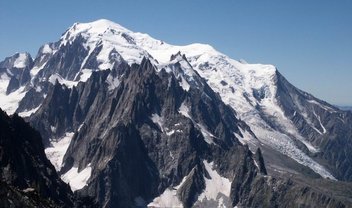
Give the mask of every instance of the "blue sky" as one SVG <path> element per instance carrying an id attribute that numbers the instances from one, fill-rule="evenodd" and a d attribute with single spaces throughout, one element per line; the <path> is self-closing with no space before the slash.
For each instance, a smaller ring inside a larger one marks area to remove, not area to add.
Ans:
<path id="1" fill-rule="evenodd" d="M 272 64 L 278 67 L 279 71 L 292 83 L 302 89 L 322 99 L 334 104 L 345 105 L 352 105 L 352 1 L 348 0 L 283 0 L 226 0 L 222 1 L 206 0 L 181 0 L 177 1 L 165 0 L 144 0 L 124 1 L 108 0 L 94 1 L 88 0 L 60 1 L 37 0 L 33 1 L 21 0 L 0 0 L 0 60 L 16 52 L 29 51 L 34 57 L 38 49 L 43 43 L 57 41 L 63 32 L 75 22 L 87 22 L 103 18 L 112 20 L 133 31 L 143 32 L 172 44 L 208 43 L 220 51 L 235 59 L 243 59 L 251 63 L 259 63 Z"/>

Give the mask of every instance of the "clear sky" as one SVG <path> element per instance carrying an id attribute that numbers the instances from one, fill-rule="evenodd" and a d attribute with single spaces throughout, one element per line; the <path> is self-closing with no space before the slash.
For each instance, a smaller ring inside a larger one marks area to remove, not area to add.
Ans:
<path id="1" fill-rule="evenodd" d="M 112 20 L 133 31 L 148 33 L 153 37 L 169 43 L 182 45 L 197 42 L 210 44 L 220 51 L 235 59 L 244 59 L 250 63 L 259 63 L 272 64 L 278 67 L 279 71 L 292 83 L 298 87 L 316 96 L 333 104 L 346 105 L 352 105 L 352 0 L 246 0 L 180 0 L 176 1 L 166 0 L 132 0 L 128 1 L 106 0 L 95 1 L 87 0 L 63 0 L 59 1 L 37 0 L 0 0 L 0 60 L 17 52 L 28 51 L 34 58 L 38 49 L 43 43 L 57 41 L 63 32 L 75 22 L 87 22 L 103 18 Z"/>

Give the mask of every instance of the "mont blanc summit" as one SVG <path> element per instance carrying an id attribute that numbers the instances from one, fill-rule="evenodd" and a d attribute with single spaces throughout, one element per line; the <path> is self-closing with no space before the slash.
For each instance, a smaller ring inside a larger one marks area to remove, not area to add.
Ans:
<path id="1" fill-rule="evenodd" d="M 253 64 L 233 59 L 208 45 L 198 43 L 182 46 L 171 45 L 164 41 L 155 39 L 146 34 L 131 31 L 116 23 L 103 19 L 88 23 L 76 23 L 65 31 L 57 42 L 44 44 L 34 59 L 27 53 L 18 53 L 0 62 L 0 107 L 8 114 L 16 113 L 26 119 L 34 129 L 40 132 L 46 155 L 62 180 L 68 184 L 78 197 L 66 201 L 68 207 L 77 202 L 95 201 L 97 206 L 106 207 L 294 207 L 300 206 L 317 207 L 351 207 L 351 195 L 343 190 L 351 189 L 352 171 L 352 112 L 343 111 L 293 86 L 274 65 Z M 11 185 L 11 181 L 4 181 Z"/>

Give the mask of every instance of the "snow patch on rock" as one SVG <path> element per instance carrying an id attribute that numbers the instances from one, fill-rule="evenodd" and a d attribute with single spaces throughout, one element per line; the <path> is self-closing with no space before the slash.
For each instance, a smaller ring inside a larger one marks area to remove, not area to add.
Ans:
<path id="1" fill-rule="evenodd" d="M 164 126 L 163 128 L 164 121 L 163 117 L 159 116 L 158 114 L 154 113 L 153 115 L 152 113 L 151 119 L 153 122 L 159 126 L 162 132 L 164 132 Z"/>
<path id="2" fill-rule="evenodd" d="M 53 51 L 51 47 L 50 48 L 49 44 L 45 44 L 42 49 L 42 53 L 47 54 L 51 54 Z"/>
<path id="3" fill-rule="evenodd" d="M 57 171 L 59 171 L 60 170 L 62 166 L 63 158 L 65 154 L 74 135 L 74 133 L 72 132 L 67 132 L 63 137 L 56 140 L 51 140 L 50 143 L 50 147 L 47 147 L 45 150 L 46 155 L 51 162 L 54 166 Z"/>
<path id="4" fill-rule="evenodd" d="M 37 111 L 40 107 L 40 104 L 39 106 L 30 110 L 25 111 L 18 113 L 19 116 L 24 117 L 29 117 Z"/>
<path id="5" fill-rule="evenodd" d="M 19 56 L 15 61 L 13 66 L 17 68 L 25 68 L 27 63 L 28 57 L 29 56 L 25 53 L 19 53 Z"/>
<path id="6" fill-rule="evenodd" d="M 0 108 L 5 111 L 8 115 L 15 113 L 15 112 L 19 105 L 19 103 L 23 98 L 25 95 L 27 91 L 25 91 L 25 86 L 21 87 L 15 91 L 7 95 L 6 93 L 8 85 L 10 81 L 10 77 L 5 73 L 3 73 L 0 77 Z"/>
<path id="7" fill-rule="evenodd" d="M 207 128 L 206 128 L 202 125 L 197 123 L 197 126 L 201 132 L 205 140 L 208 144 L 214 144 L 213 138 L 216 138 L 213 134 L 208 131 Z"/>
<path id="8" fill-rule="evenodd" d="M 91 169 L 91 164 L 88 164 L 86 168 L 80 171 L 78 171 L 78 167 L 73 167 L 67 172 L 63 175 L 61 177 L 62 180 L 70 185 L 71 189 L 74 191 L 82 189 L 83 187 L 87 185 L 87 181 L 88 181 L 91 175 L 92 167 Z"/>
<path id="9" fill-rule="evenodd" d="M 187 179 L 187 176 L 183 178 L 180 184 L 176 186 L 171 188 L 167 188 L 161 195 L 155 198 L 152 202 L 148 204 L 148 207 L 170 207 L 181 208 L 183 207 L 182 203 L 179 199 L 177 195 L 177 191 Z"/>
<path id="10" fill-rule="evenodd" d="M 77 86 L 78 82 L 76 81 L 70 81 L 65 79 L 58 74 L 53 74 L 49 77 L 48 81 L 54 85 L 55 85 L 56 81 L 58 81 L 61 85 L 65 85 L 66 87 L 71 88 L 74 86 Z"/>
<path id="11" fill-rule="evenodd" d="M 216 207 L 228 207 L 230 201 L 229 199 L 231 187 L 231 182 L 228 178 L 223 177 L 215 170 L 213 166 L 213 162 L 209 163 L 207 161 L 203 161 L 206 170 L 209 174 L 210 178 L 204 177 L 206 186 L 204 192 L 199 195 L 198 200 L 200 202 L 202 206 L 206 207 L 207 205 L 206 201 L 214 201 L 218 202 L 218 206 Z"/>
<path id="12" fill-rule="evenodd" d="M 110 74 L 107 78 L 106 81 L 108 84 L 108 88 L 110 91 L 115 89 L 119 86 L 120 82 L 120 81 L 118 77 L 114 77 Z"/>
<path id="13" fill-rule="evenodd" d="M 184 101 L 179 108 L 178 112 L 184 116 L 188 118 L 192 119 L 190 115 L 190 111 L 188 107 L 185 103 Z"/>

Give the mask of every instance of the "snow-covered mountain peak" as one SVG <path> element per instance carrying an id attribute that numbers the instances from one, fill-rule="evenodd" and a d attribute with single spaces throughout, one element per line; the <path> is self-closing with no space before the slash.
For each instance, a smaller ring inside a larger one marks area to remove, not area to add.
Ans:
<path id="1" fill-rule="evenodd" d="M 179 63 L 182 67 L 183 70 L 187 70 L 186 71 L 191 69 L 192 67 L 188 61 L 186 56 L 184 55 L 186 54 L 181 54 L 181 52 L 178 52 L 178 53 L 171 55 L 170 60 L 170 64 L 172 64 Z M 192 70 L 193 72 L 193 69 Z"/>
<path id="2" fill-rule="evenodd" d="M 15 55 L 16 59 L 14 60 L 14 64 L 13 66 L 17 68 L 25 68 L 29 63 L 31 59 L 31 57 L 29 53 L 18 53 Z"/>
<path id="3" fill-rule="evenodd" d="M 228 103 L 232 103 L 228 99 L 233 99 L 233 93 L 237 97 L 241 97 L 243 105 L 247 105 L 249 99 L 252 105 L 256 105 L 257 99 L 253 95 L 259 92 L 266 97 L 273 97 L 275 94 L 275 76 L 276 70 L 274 66 L 268 65 L 242 63 L 233 59 L 218 51 L 208 44 L 195 43 L 187 45 L 181 46 L 169 44 L 163 41 L 152 38 L 150 35 L 137 32 L 133 32 L 118 24 L 104 19 L 86 23 L 76 23 L 65 32 L 58 43 L 54 44 L 46 44 L 41 49 L 41 54 L 53 54 L 58 50 L 59 54 L 69 53 L 69 51 L 74 50 L 80 45 L 84 49 L 79 49 L 80 59 L 77 58 L 77 64 L 70 69 L 75 70 L 75 76 L 68 78 L 66 73 L 55 72 L 62 76 L 62 80 L 73 81 L 76 83 L 87 80 L 82 78 L 82 76 L 88 78 L 92 71 L 99 70 L 112 69 L 121 58 L 129 64 L 140 63 L 144 57 L 148 58 L 158 69 L 165 68 L 174 72 L 176 76 L 180 78 L 185 89 L 189 89 L 188 84 L 198 86 L 193 78 L 198 76 L 197 72 L 203 77 L 207 79 L 208 83 L 224 95 L 223 98 Z M 32 78 L 45 64 L 44 61 L 37 64 L 35 70 L 31 71 Z M 246 94 L 247 98 L 243 98 L 243 94 Z"/>
<path id="4" fill-rule="evenodd" d="M 63 34 L 62 38 L 66 39 L 67 38 L 76 36 L 80 34 L 85 34 L 93 36 L 103 36 L 103 34 L 116 33 L 121 33 L 126 32 L 124 33 L 128 33 L 132 32 L 130 31 L 118 24 L 108 20 L 104 19 L 100 19 L 92 22 L 86 23 L 75 23 Z"/>
<path id="5" fill-rule="evenodd" d="M 104 69 L 111 68 L 112 64 L 109 59 L 111 51 L 117 51 L 129 64 L 136 63 L 140 63 L 143 58 L 146 57 L 150 59 L 154 59 L 148 53 L 136 44 L 135 38 L 136 34 L 118 24 L 105 19 L 101 19 L 93 22 L 87 23 L 76 23 L 66 31 L 63 35 L 60 40 L 60 47 L 64 46 L 68 44 L 72 44 L 75 40 L 79 38 L 84 38 L 82 43 L 84 47 L 88 52 L 88 57 L 97 48 L 101 47 L 98 54 L 96 55 L 98 63 L 100 63 L 98 69 Z M 83 62 L 81 67 L 84 67 L 85 62 Z"/>
<path id="6" fill-rule="evenodd" d="M 102 28 L 108 28 L 115 29 L 121 31 L 129 31 L 129 30 L 119 24 L 115 22 L 113 22 L 107 19 L 99 19 L 92 22 L 86 23 L 80 23 L 78 24 L 84 25 L 88 25 L 97 30 L 97 29 Z"/>
<path id="7" fill-rule="evenodd" d="M 184 90 L 189 91 L 190 87 L 194 87 L 198 88 L 202 86 L 203 86 L 201 79 L 195 70 L 189 62 L 186 56 L 179 51 L 175 54 L 171 55 L 169 63 L 165 65 L 159 64 L 159 69 L 163 68 L 167 70 L 165 71 L 171 72 L 176 76 L 179 81 L 180 85 Z"/>
<path id="8" fill-rule="evenodd" d="M 174 124 L 168 121 L 169 117 L 164 115 L 167 110 L 163 111 L 159 102 L 150 102 L 142 96 L 135 100 L 141 103 L 156 107 L 148 108 L 145 112 L 152 115 L 151 120 L 160 127 L 160 133 L 167 138 L 182 132 L 178 126 L 188 117 L 196 126 L 205 139 L 206 143 L 210 144 L 218 138 L 217 132 L 225 130 L 222 124 L 215 128 L 212 122 L 217 122 L 217 112 L 209 109 L 221 103 L 216 101 L 220 97 L 222 101 L 233 109 L 237 120 L 243 121 L 248 126 L 238 126 L 238 130 L 231 129 L 226 136 L 233 135 L 243 144 L 247 143 L 252 151 L 259 147 L 263 148 L 263 153 L 268 157 L 269 171 L 274 172 L 286 171 L 291 172 L 300 171 L 305 165 L 307 174 L 316 173 L 324 177 L 335 178 L 325 164 L 315 159 L 324 153 L 323 139 L 328 136 L 335 123 L 343 124 L 348 122 L 343 114 L 333 107 L 294 87 L 279 73 L 275 66 L 262 64 L 251 64 L 246 61 L 233 59 L 207 44 L 196 43 L 187 45 L 174 45 L 154 38 L 147 34 L 132 31 L 111 21 L 103 19 L 88 23 L 76 23 L 67 30 L 57 42 L 45 44 L 40 48 L 34 61 L 26 68 L 13 68 L 31 59 L 29 54 L 16 54 L 0 62 L 0 107 L 11 113 L 17 112 L 20 116 L 41 115 L 47 120 L 61 114 L 55 106 L 63 106 L 68 122 L 63 122 L 64 129 L 59 131 L 61 123 L 44 126 L 47 135 L 55 134 L 58 140 L 56 144 L 66 146 L 62 148 L 53 143 L 55 161 L 61 163 L 76 128 L 83 135 L 86 123 L 81 119 L 81 115 L 89 116 L 86 121 L 93 119 L 92 124 L 99 123 L 100 119 L 94 120 L 95 111 L 105 115 L 102 126 L 107 124 L 106 117 L 116 122 L 120 114 L 112 115 L 114 109 L 132 106 L 128 102 L 133 100 L 137 91 L 156 93 L 155 99 L 170 96 L 161 103 L 168 103 L 167 109 L 174 109 L 186 118 L 178 117 Z M 135 71 L 127 65 L 140 64 L 140 70 L 156 70 L 159 77 L 153 76 L 149 80 L 139 76 L 131 76 Z M 203 124 L 197 123 L 203 112 L 209 113 L 209 119 Z M 204 163 L 205 169 L 210 174 L 213 169 L 212 163 Z M 143 83 L 129 92 L 127 89 L 136 83 Z M 78 99 L 74 114 L 69 109 Z M 285 164 L 286 159 L 279 158 L 282 154 L 290 158 L 289 163 Z M 68 87 L 52 88 L 57 82 Z M 77 115 L 77 121 L 71 124 L 71 115 Z M 150 60 L 153 66 L 143 64 L 143 59 Z M 232 115 L 232 110 L 222 111 L 221 114 Z M 178 156 L 170 150 L 170 157 L 174 160 Z M 52 114 L 46 118 L 47 109 L 53 109 Z M 191 103 L 190 100 L 199 98 L 199 102 Z M 127 102 L 116 105 L 119 99 Z M 166 78 L 161 83 L 154 82 Z M 106 107 L 99 107 L 106 102 Z M 200 105 L 199 111 L 194 109 Z M 170 74 L 165 77 L 165 71 Z M 55 94 L 53 89 L 59 89 Z M 175 101 L 175 105 L 168 104 Z"/>
<path id="9" fill-rule="evenodd" d="M 56 49 L 52 48 L 51 44 L 44 44 L 40 49 L 40 53 L 45 54 L 52 54 L 55 50 Z"/>
<path id="10" fill-rule="evenodd" d="M 188 60 L 193 57 L 199 59 L 202 55 L 205 60 L 205 56 L 209 57 L 214 56 L 225 56 L 214 49 L 211 45 L 196 43 L 182 46 L 174 45 L 169 44 L 163 41 L 156 40 L 152 38 L 148 35 L 137 33 L 135 33 L 134 36 L 137 45 L 144 49 L 156 59 L 157 59 L 159 63 L 164 63 L 164 64 L 169 62 L 172 55 L 176 54 L 179 52 L 186 55 Z"/>
<path id="11" fill-rule="evenodd" d="M 75 85 L 80 81 L 86 81 L 92 73 L 92 71 L 98 70 L 113 69 L 122 59 L 129 64 L 140 63 L 144 57 L 148 58 L 158 69 L 167 68 L 173 71 L 177 70 L 176 76 L 182 75 L 182 79 L 183 87 L 187 85 L 186 80 L 189 84 L 197 86 L 193 78 L 198 76 L 198 74 L 207 79 L 210 85 L 222 92 L 225 102 L 235 94 L 243 99 L 243 105 L 246 105 L 248 99 L 243 98 L 243 94 L 246 93 L 254 106 L 256 101 L 252 91 L 260 91 L 271 97 L 275 95 L 274 87 L 275 67 L 267 65 L 255 64 L 245 64 L 235 60 L 218 51 L 208 44 L 195 43 L 183 46 L 173 45 L 153 38 L 147 34 L 137 32 L 133 32 L 118 24 L 108 20 L 101 19 L 96 21 L 87 23 L 75 23 L 64 33 L 58 42 L 46 44 L 40 48 L 33 67 L 30 71 L 31 83 L 35 80 L 62 80 L 62 83 L 71 83 L 70 86 Z M 71 63 L 63 68 L 60 60 L 64 60 L 64 56 L 72 56 L 73 52 L 76 56 Z M 173 60 L 170 58 L 177 53 Z M 46 73 L 39 73 L 41 70 Z M 178 65 L 180 67 L 171 68 Z"/>
<path id="12" fill-rule="evenodd" d="M 13 55 L 14 56 L 8 57 L 3 61 L 1 65 L 5 65 L 2 67 L 7 68 L 13 68 L 22 69 L 28 66 L 32 62 L 32 58 L 29 53 L 25 52 L 21 53 L 16 53 Z"/>
<path id="13" fill-rule="evenodd" d="M 76 38 L 81 37 L 85 40 L 84 47 L 89 51 L 88 55 L 97 47 L 103 47 L 97 57 L 98 62 L 106 63 L 99 67 L 101 69 L 109 68 L 109 55 L 112 50 L 116 50 L 129 64 L 136 63 L 140 63 L 144 56 L 152 60 L 155 60 L 162 65 L 169 64 L 171 56 L 178 53 L 185 54 L 190 64 L 197 70 L 198 67 L 206 69 L 205 65 L 217 66 L 219 68 L 223 68 L 231 70 L 235 68 L 240 70 L 244 68 L 245 71 L 248 67 L 241 67 L 246 64 L 232 59 L 218 51 L 208 44 L 204 44 L 196 43 L 182 46 L 172 45 L 160 40 L 155 39 L 147 34 L 137 32 L 133 32 L 118 24 L 105 19 L 101 19 L 90 23 L 76 23 L 66 31 L 66 32 L 61 38 L 60 46 L 73 42 Z M 255 74 L 259 74 L 266 76 L 266 72 L 259 71 Z M 250 64 L 252 73 L 257 68 Z M 214 69 L 212 67 L 208 69 Z"/>

